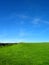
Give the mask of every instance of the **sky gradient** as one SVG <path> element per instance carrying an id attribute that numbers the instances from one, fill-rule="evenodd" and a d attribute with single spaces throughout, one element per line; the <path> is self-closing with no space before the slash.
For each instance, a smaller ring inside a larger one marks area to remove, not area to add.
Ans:
<path id="1" fill-rule="evenodd" d="M 0 42 L 46 42 L 44 41 L 48 42 L 49 40 L 49 0 L 0 0 Z"/>

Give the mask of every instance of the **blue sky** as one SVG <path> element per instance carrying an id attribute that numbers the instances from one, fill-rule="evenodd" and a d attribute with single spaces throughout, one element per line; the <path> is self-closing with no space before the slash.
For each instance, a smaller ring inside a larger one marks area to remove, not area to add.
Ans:
<path id="1" fill-rule="evenodd" d="M 0 0 L 0 42 L 24 42 L 22 41 L 27 42 L 43 42 L 47 41 L 48 43 L 49 39 L 49 0 Z"/>

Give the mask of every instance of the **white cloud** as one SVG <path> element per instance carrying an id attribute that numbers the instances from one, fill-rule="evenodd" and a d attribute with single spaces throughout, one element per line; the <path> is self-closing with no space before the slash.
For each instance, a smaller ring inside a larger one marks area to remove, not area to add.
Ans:
<path id="1" fill-rule="evenodd" d="M 24 32 L 20 32 L 19 35 L 20 36 L 22 37 L 26 35 Z"/>
<path id="2" fill-rule="evenodd" d="M 24 15 L 15 15 L 18 17 L 24 19 L 28 18 L 28 16 Z"/>
<path id="3" fill-rule="evenodd" d="M 43 23 L 48 24 L 49 24 L 49 21 L 43 21 Z"/>
<path id="4" fill-rule="evenodd" d="M 23 15 L 17 15 L 15 16 L 23 19 L 33 19 L 33 17 L 25 15 L 21 14 Z"/>
<path id="5" fill-rule="evenodd" d="M 20 38 L 28 37 L 26 36 L 31 36 L 32 34 L 33 33 L 29 31 L 28 33 L 23 27 L 21 30 L 21 27 L 18 35 Z"/>
<path id="6" fill-rule="evenodd" d="M 36 25 L 47 24 L 49 25 L 49 21 L 43 20 L 39 18 L 34 18 L 31 23 L 34 25 Z"/>
<path id="7" fill-rule="evenodd" d="M 40 18 L 34 18 L 32 22 L 35 26 L 36 25 L 39 24 L 40 20 Z"/>
<path id="8" fill-rule="evenodd" d="M 3 43 L 14 43 L 23 42 L 25 40 L 22 38 L 17 38 L 11 39 L 7 38 L 9 39 L 1 39 L 0 42 Z"/>
<path id="9" fill-rule="evenodd" d="M 19 23 L 23 25 L 24 23 L 24 21 L 22 21 Z"/>

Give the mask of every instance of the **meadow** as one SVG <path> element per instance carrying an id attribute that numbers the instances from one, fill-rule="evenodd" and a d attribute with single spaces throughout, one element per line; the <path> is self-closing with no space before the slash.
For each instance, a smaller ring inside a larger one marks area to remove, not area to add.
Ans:
<path id="1" fill-rule="evenodd" d="M 3 46 L 1 47 L 0 45 L 0 65 L 49 65 L 49 43 L 32 43 L 34 44 L 30 43 L 18 43 L 20 44 L 16 44 L 8 46 Z"/>

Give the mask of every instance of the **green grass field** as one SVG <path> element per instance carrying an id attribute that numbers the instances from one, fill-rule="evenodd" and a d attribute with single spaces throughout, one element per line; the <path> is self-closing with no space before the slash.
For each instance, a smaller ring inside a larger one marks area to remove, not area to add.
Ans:
<path id="1" fill-rule="evenodd" d="M 38 44 L 40 43 L 30 44 L 32 43 L 28 44 L 29 43 L 25 44 L 19 44 L 10 46 L 0 47 L 0 65 L 49 65 L 49 44 L 47 43 L 42 43 Z"/>

